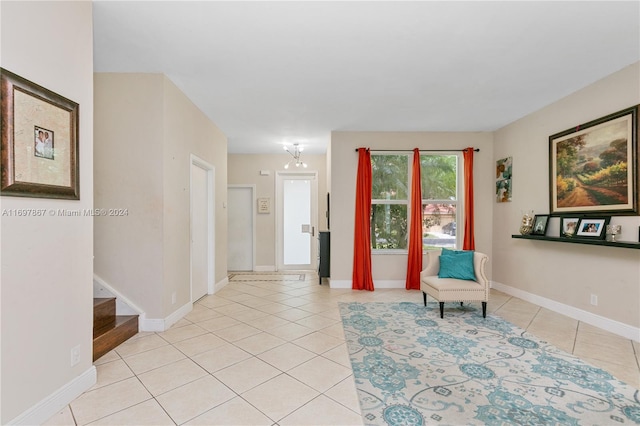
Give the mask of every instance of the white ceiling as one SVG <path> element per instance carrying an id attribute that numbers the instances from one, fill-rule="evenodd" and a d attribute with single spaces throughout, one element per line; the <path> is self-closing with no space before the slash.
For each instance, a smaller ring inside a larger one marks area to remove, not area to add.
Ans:
<path id="1" fill-rule="evenodd" d="M 282 143 L 302 143 L 308 153 L 325 153 L 331 130 L 411 131 L 492 131 L 504 126 L 640 59 L 640 1 L 564 2 L 444 2 L 428 1 L 330 2 L 94 1 L 94 63 L 96 72 L 145 72 L 166 74 L 228 137 L 230 153 L 280 153 Z"/>

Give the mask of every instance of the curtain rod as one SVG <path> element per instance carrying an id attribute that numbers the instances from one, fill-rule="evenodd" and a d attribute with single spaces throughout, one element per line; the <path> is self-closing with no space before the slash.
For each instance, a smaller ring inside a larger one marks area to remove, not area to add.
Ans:
<path id="1" fill-rule="evenodd" d="M 433 149 L 429 150 L 418 150 L 421 152 L 458 152 L 456 151 L 462 152 L 466 150 L 467 149 Z M 395 150 L 387 149 L 369 149 L 370 151 L 383 152 L 413 152 L 413 149 L 393 149 Z M 475 153 L 480 151 L 479 147 L 474 149 Z M 358 152 L 359 148 L 356 148 L 354 152 Z"/>

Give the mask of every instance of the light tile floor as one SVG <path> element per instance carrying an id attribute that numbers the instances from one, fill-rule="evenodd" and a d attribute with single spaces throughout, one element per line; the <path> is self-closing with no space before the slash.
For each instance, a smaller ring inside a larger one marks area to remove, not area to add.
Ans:
<path id="1" fill-rule="evenodd" d="M 227 286 L 214 295 L 206 296 L 195 303 L 193 310 L 165 333 L 142 332 L 96 361 L 97 384 L 48 421 L 48 425 L 175 425 L 362 425 L 362 420 L 342 328 L 337 302 L 366 301 L 398 302 L 403 301 L 423 302 L 420 292 L 397 289 L 381 289 L 371 292 L 330 289 L 326 283 L 320 286 L 316 275 L 308 272 L 301 281 L 297 275 L 253 274 L 237 274 Z M 488 311 L 505 319 L 600 368 L 633 386 L 640 389 L 640 344 L 631 341 L 492 289 Z"/>

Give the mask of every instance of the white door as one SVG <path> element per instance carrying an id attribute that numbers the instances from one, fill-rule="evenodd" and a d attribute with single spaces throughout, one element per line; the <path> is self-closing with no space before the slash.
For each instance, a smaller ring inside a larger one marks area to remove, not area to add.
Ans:
<path id="1" fill-rule="evenodd" d="M 228 271 L 254 271 L 254 218 L 255 213 L 254 209 L 255 203 L 254 190 L 254 186 L 236 185 L 229 185 L 227 194 L 228 204 Z"/>
<path id="2" fill-rule="evenodd" d="M 195 301 L 213 290 L 213 223 L 213 168 L 207 168 L 207 164 L 192 156 L 191 171 L 191 245 L 190 249 L 191 265 L 191 300 Z"/>
<path id="3" fill-rule="evenodd" d="M 277 181 L 278 215 L 277 219 L 278 225 L 278 270 L 297 269 L 316 269 L 317 265 L 317 172 L 306 173 L 284 172 L 278 172 Z"/>

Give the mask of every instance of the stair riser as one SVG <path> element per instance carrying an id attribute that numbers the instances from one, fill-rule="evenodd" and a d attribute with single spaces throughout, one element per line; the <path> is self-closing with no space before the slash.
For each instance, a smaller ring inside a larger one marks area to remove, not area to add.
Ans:
<path id="1" fill-rule="evenodd" d="M 138 316 L 121 317 L 117 317 L 116 326 L 95 338 L 93 341 L 93 361 L 94 361 L 124 342 L 134 335 L 138 333 Z"/>
<path id="2" fill-rule="evenodd" d="M 111 298 L 107 299 L 95 299 L 98 301 L 94 301 L 94 324 L 93 322 L 94 337 L 100 334 L 102 334 L 103 330 L 114 327 L 115 323 L 116 307 L 115 298 Z"/>

